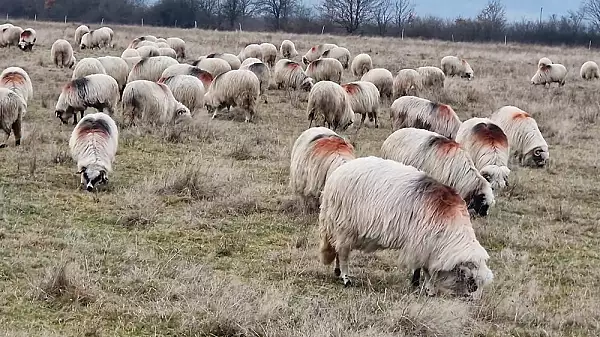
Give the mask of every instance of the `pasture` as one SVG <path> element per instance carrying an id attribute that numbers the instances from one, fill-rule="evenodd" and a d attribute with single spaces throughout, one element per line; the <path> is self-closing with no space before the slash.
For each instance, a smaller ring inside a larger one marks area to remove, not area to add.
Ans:
<path id="1" fill-rule="evenodd" d="M 34 95 L 24 119 L 23 145 L 0 149 L 0 335 L 7 336 L 378 336 L 592 336 L 600 334 L 600 123 L 600 82 L 587 82 L 579 78 L 579 67 L 587 60 L 599 61 L 596 51 L 526 45 L 504 45 L 275 33 L 224 32 L 143 27 L 111 26 L 115 33 L 115 49 L 74 51 L 78 61 L 87 56 L 120 55 L 132 39 L 145 34 L 186 40 L 188 61 L 212 52 L 238 53 L 246 43 L 294 41 L 300 57 L 315 43 L 333 43 L 348 48 L 353 56 L 363 52 L 371 55 L 375 67 L 383 67 L 395 74 L 399 69 L 439 64 L 444 55 L 458 55 L 468 60 L 475 72 L 474 80 L 447 78 L 444 91 L 425 93 L 423 97 L 451 105 L 462 120 L 475 116 L 487 116 L 503 105 L 515 105 L 532 114 L 550 147 L 550 165 L 542 170 L 511 166 L 510 187 L 498 194 L 489 217 L 472 221 L 480 242 L 488 250 L 495 279 L 480 301 L 472 302 L 454 298 L 430 298 L 410 288 L 410 270 L 397 265 L 395 251 L 352 254 L 350 269 L 355 285 L 346 289 L 333 275 L 332 267 L 320 265 L 318 254 L 317 214 L 305 214 L 287 187 L 291 145 L 308 126 L 306 94 L 268 90 L 268 104 L 260 99 L 254 123 L 244 123 L 243 113 L 211 120 L 206 110 L 197 111 L 189 123 L 154 129 L 142 125 L 121 130 L 117 156 L 107 189 L 94 194 L 79 190 L 79 178 L 67 144 L 73 125 L 62 125 L 53 112 L 62 85 L 70 79 L 71 70 L 55 68 L 50 58 L 50 47 L 57 38 L 65 38 L 73 44 L 74 24 L 15 21 L 15 25 L 34 28 L 39 35 L 32 53 L 25 53 L 15 47 L 0 49 L 0 69 L 15 65 L 24 68 L 33 80 Z M 368 124 L 355 136 L 354 126 L 341 134 L 351 137 L 359 156 L 379 155 L 381 145 L 390 133 L 389 103 L 381 108 L 379 130 Z M 541 56 L 565 65 L 569 71 L 565 87 L 545 88 L 529 84 Z M 343 83 L 354 79 L 349 71 L 344 72 Z M 123 120 L 118 109 L 115 120 Z"/>

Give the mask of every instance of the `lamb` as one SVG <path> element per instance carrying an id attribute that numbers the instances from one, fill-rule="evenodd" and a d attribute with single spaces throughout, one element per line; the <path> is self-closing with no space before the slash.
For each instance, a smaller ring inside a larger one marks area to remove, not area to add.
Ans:
<path id="1" fill-rule="evenodd" d="M 276 46 L 270 43 L 262 43 L 260 45 L 262 56 L 262 61 L 270 67 L 274 67 L 277 56 L 277 50 Z"/>
<path id="2" fill-rule="evenodd" d="M 106 74 L 106 70 L 104 68 L 102 64 L 98 59 L 94 58 L 84 58 L 75 65 L 71 79 L 73 80 L 78 78 L 82 78 L 89 75 L 94 74 Z"/>
<path id="3" fill-rule="evenodd" d="M 204 58 L 212 59 L 210 58 L 215 58 L 222 59 L 229 63 L 231 70 L 236 70 L 240 68 L 241 67 L 241 63 L 237 56 L 227 53 L 213 53 L 208 55 Z M 198 60 L 200 61 L 203 59 L 202 57 Z"/>
<path id="4" fill-rule="evenodd" d="M 119 57 L 111 56 L 105 56 L 97 58 L 103 66 L 105 70 L 106 74 L 114 78 L 117 82 L 119 86 L 119 93 L 121 94 L 124 88 L 127 83 L 127 78 L 129 74 L 129 67 L 126 61 Z"/>
<path id="5" fill-rule="evenodd" d="M 127 84 L 122 97 L 123 115 L 125 120 L 130 119 L 126 124 L 131 125 L 135 124 L 135 119 L 141 119 L 146 122 L 152 124 L 174 124 L 191 116 L 190 110 L 183 104 L 175 99 L 171 91 L 167 85 L 163 83 L 158 83 L 145 80 L 136 80 Z"/>
<path id="6" fill-rule="evenodd" d="M 320 44 L 322 45 L 313 46 L 302 58 L 303 63 L 307 65 L 312 62 L 318 59 L 322 56 L 322 54 L 328 50 L 338 47 L 337 45 L 333 44 Z"/>
<path id="7" fill-rule="evenodd" d="M 306 74 L 317 82 L 322 81 L 331 81 L 340 84 L 342 76 L 343 71 L 343 67 L 341 63 L 337 60 L 332 58 L 321 58 L 312 62 L 311 62 L 307 68 Z"/>
<path id="8" fill-rule="evenodd" d="M 351 250 L 356 249 L 369 253 L 382 249 L 399 249 L 399 263 L 413 269 L 425 269 L 426 283 L 425 288 L 428 295 L 448 294 L 459 296 L 479 296 L 482 289 L 492 281 L 493 274 L 486 264 L 489 256 L 476 238 L 465 203 L 454 189 L 441 183 L 413 167 L 375 157 L 366 157 L 352 160 L 336 169 L 326 181 L 321 196 L 321 207 L 319 217 L 320 241 L 320 258 L 322 263 L 329 265 L 335 260 L 334 274 L 342 279 L 345 286 L 352 285 L 348 273 L 348 261 Z"/>
<path id="9" fill-rule="evenodd" d="M 349 50 L 343 47 L 335 47 L 324 52 L 321 57 L 326 58 L 333 58 L 339 60 L 342 65 L 344 69 L 348 69 L 348 67 L 350 63 L 351 54 L 350 54 Z"/>
<path id="10" fill-rule="evenodd" d="M 9 67 L 0 73 L 0 87 L 6 88 L 11 90 L 16 93 L 23 98 L 23 99 L 27 105 L 33 96 L 33 89 L 32 82 L 29 76 L 25 70 L 21 68 L 17 67 Z"/>
<path id="11" fill-rule="evenodd" d="M 520 165 L 526 166 L 541 167 L 545 166 L 549 159 L 549 153 L 548 146 L 540 131 L 536 122 L 528 113 L 514 106 L 504 106 L 490 116 L 490 119 L 494 122 L 503 130 L 507 137 L 511 152 L 518 158 Z"/>
<path id="12" fill-rule="evenodd" d="M 598 65 L 593 61 L 586 61 L 582 66 L 580 70 L 580 75 L 582 79 L 588 80 L 599 79 L 600 77 L 600 71 Z"/>
<path id="13" fill-rule="evenodd" d="M 175 64 L 165 69 L 161 75 L 161 77 L 169 77 L 177 75 L 191 75 L 197 77 L 203 84 L 206 91 L 211 84 L 214 78 L 211 73 L 198 67 L 193 66 L 186 64 Z"/>
<path id="14" fill-rule="evenodd" d="M 123 58 L 140 57 L 140 56 L 139 52 L 135 49 L 130 48 L 126 48 L 121 55 L 121 58 Z"/>
<path id="15" fill-rule="evenodd" d="M 468 80 L 472 80 L 474 76 L 473 70 L 467 61 L 459 58 L 455 56 L 444 56 L 441 61 L 441 68 L 445 75 L 446 76 L 459 76 L 462 78 L 467 78 Z"/>
<path id="16" fill-rule="evenodd" d="M 241 67 L 255 63 L 262 63 L 262 61 L 256 58 L 251 57 L 246 59 L 241 63 Z"/>
<path id="17" fill-rule="evenodd" d="M 74 40 L 77 45 L 80 45 L 83 35 L 90 32 L 90 30 L 88 26 L 84 25 L 80 25 L 75 31 Z"/>
<path id="18" fill-rule="evenodd" d="M 63 39 L 57 39 L 53 44 L 51 48 L 51 57 L 55 65 L 60 68 L 67 67 L 72 69 L 76 62 L 73 52 L 73 48 L 69 42 Z"/>
<path id="19" fill-rule="evenodd" d="M 315 81 L 306 74 L 299 63 L 286 59 L 281 59 L 276 64 L 274 71 L 274 79 L 278 89 L 286 89 L 290 88 L 295 90 L 300 89 L 306 91 L 311 91 Z"/>
<path id="20" fill-rule="evenodd" d="M 556 82 L 559 86 L 564 86 L 567 73 L 567 70 L 564 65 L 560 64 L 553 63 L 542 67 L 537 70 L 536 74 L 532 77 L 531 82 L 532 85 L 549 85 Z"/>
<path id="21" fill-rule="evenodd" d="M 218 58 L 206 58 L 202 60 L 194 63 L 195 66 L 207 71 L 213 76 L 213 78 L 221 74 L 231 70 L 231 67 L 228 62 L 222 59 Z"/>
<path id="22" fill-rule="evenodd" d="M 421 75 L 423 86 L 424 88 L 441 89 L 444 87 L 445 75 L 443 71 L 439 68 L 431 66 L 424 67 L 420 67 L 415 70 Z"/>
<path id="23" fill-rule="evenodd" d="M 421 76 L 416 70 L 412 69 L 401 69 L 398 73 L 394 79 L 393 84 L 393 94 L 394 100 L 402 96 L 406 96 L 411 95 L 416 96 L 423 88 L 423 84 Z"/>
<path id="24" fill-rule="evenodd" d="M 11 25 L 11 26 L 3 28 L 2 35 L 1 43 L 0 47 L 14 46 L 18 46 L 19 44 L 20 39 L 21 35 L 24 31 L 21 27 Z"/>
<path id="25" fill-rule="evenodd" d="M 204 101 L 205 89 L 203 83 L 196 77 L 189 75 L 178 75 L 166 78 L 161 78 L 157 83 L 163 83 L 168 86 L 176 100 L 184 105 L 193 113 L 195 110 L 200 109 L 204 106 Z"/>
<path id="26" fill-rule="evenodd" d="M 239 69 L 224 73 L 216 77 L 213 81 L 205 95 L 205 104 L 209 113 L 213 113 L 212 118 L 216 117 L 217 111 L 227 106 L 228 112 L 231 106 L 237 106 L 242 108 L 245 112 L 245 122 L 249 122 L 256 113 L 255 105 L 260 95 L 260 82 L 258 78 L 251 70 Z"/>
<path id="27" fill-rule="evenodd" d="M 452 108 L 448 105 L 434 102 L 421 98 L 413 96 L 404 96 L 395 100 L 392 105 L 390 111 L 390 116 L 392 120 L 392 129 L 397 130 L 402 128 L 411 127 L 429 130 L 440 134 L 451 139 L 454 139 L 462 123 Z"/>
<path id="28" fill-rule="evenodd" d="M 311 127 L 314 119 L 318 119 L 322 116 L 328 128 L 335 130 L 346 130 L 354 121 L 354 113 L 351 106 L 350 100 L 345 91 L 339 84 L 331 81 L 322 81 L 315 84 L 310 92 L 308 102 L 307 111 L 309 122 L 309 127 Z"/>
<path id="29" fill-rule="evenodd" d="M 250 44 L 243 48 L 238 55 L 238 59 L 242 62 L 247 58 L 252 57 L 262 60 L 262 50 L 259 44 Z"/>
<path id="30" fill-rule="evenodd" d="M 455 141 L 431 131 L 413 128 L 405 128 L 396 131 L 389 136 L 382 145 L 381 152 L 383 158 L 394 160 L 421 170 L 440 182 L 454 188 L 467 204 L 469 209 L 481 216 L 486 216 L 489 208 L 493 206 L 495 202 L 492 188 L 490 184 L 480 173 L 467 152 Z"/>
<path id="31" fill-rule="evenodd" d="M 36 38 L 36 32 L 34 29 L 30 28 L 26 28 L 20 35 L 20 39 L 18 45 L 21 50 L 26 51 L 32 51 L 32 49 L 37 39 Z"/>
<path id="32" fill-rule="evenodd" d="M 176 51 L 178 60 L 184 60 L 186 57 L 186 46 L 184 40 L 177 38 L 172 37 L 166 39 L 166 43 L 168 43 L 171 48 Z"/>
<path id="33" fill-rule="evenodd" d="M 115 122 L 111 117 L 103 113 L 98 113 L 90 114 L 82 118 L 72 132 L 69 142 L 70 149 L 73 160 L 77 162 L 78 174 L 81 174 L 81 185 L 85 187 L 88 192 L 92 191 L 100 185 L 108 183 L 108 173 L 112 172 L 112 164 L 114 161 L 117 150 L 119 133 Z"/>
<path id="34" fill-rule="evenodd" d="M 298 55 L 298 53 L 295 48 L 295 46 L 293 42 L 289 40 L 283 40 L 280 47 L 280 52 L 283 58 L 288 59 L 292 59 Z"/>
<path id="35" fill-rule="evenodd" d="M 127 80 L 128 83 L 137 80 L 141 80 L 156 81 L 162 77 L 169 77 L 167 76 L 162 76 L 164 71 L 171 66 L 180 64 L 178 61 L 166 56 L 156 56 L 154 57 L 143 58 L 132 67 Z"/>
<path id="36" fill-rule="evenodd" d="M 353 146 L 346 140 L 330 129 L 322 127 L 313 127 L 304 131 L 296 140 L 293 146 L 291 154 L 290 171 L 290 189 L 302 199 L 307 210 L 310 211 L 317 210 L 319 205 L 319 198 L 327 177 L 335 170 L 342 165 L 356 158 Z"/>
<path id="37" fill-rule="evenodd" d="M 140 57 L 145 58 L 151 57 L 160 56 L 160 51 L 157 47 L 153 46 L 143 46 L 136 49 Z"/>
<path id="38" fill-rule="evenodd" d="M 356 77 L 361 77 L 373 68 L 372 58 L 367 54 L 358 54 L 353 60 L 351 64 L 351 68 L 352 74 Z"/>
<path id="39" fill-rule="evenodd" d="M 21 142 L 22 130 L 21 131 L 22 123 L 22 119 L 26 113 L 27 107 L 27 102 L 16 92 L 4 87 L 0 87 L 0 128 L 5 134 L 5 138 L 3 142 L 0 142 L 0 148 L 4 148 L 8 146 L 7 144 L 11 133 L 14 133 L 15 141 L 15 146 L 19 146 Z"/>
<path id="40" fill-rule="evenodd" d="M 542 57 L 538 62 L 538 69 L 542 69 L 551 64 L 552 64 L 552 62 L 549 58 L 545 57 Z"/>
<path id="41" fill-rule="evenodd" d="M 267 103 L 266 91 L 269 87 L 270 82 L 271 78 L 271 74 L 268 66 L 261 62 L 255 62 L 255 63 L 244 65 L 239 69 L 244 69 L 252 71 L 256 75 L 259 80 L 260 84 L 260 94 L 263 98 L 265 103 Z"/>
<path id="42" fill-rule="evenodd" d="M 84 34 L 81 39 L 80 46 L 82 50 L 87 48 L 91 49 L 98 48 L 103 48 L 111 45 L 112 38 L 109 30 L 105 29 L 96 29 Z"/>
<path id="43" fill-rule="evenodd" d="M 60 119 L 63 124 L 67 124 L 69 119 L 73 116 L 73 125 L 77 124 L 77 113 L 79 110 L 82 120 L 83 118 L 85 109 L 92 106 L 100 112 L 103 112 L 105 108 L 111 116 L 114 114 L 115 107 L 119 99 L 119 86 L 115 79 L 108 75 L 104 74 L 93 74 L 72 80 L 64 86 L 56 104 L 55 111 L 55 116 Z"/>
<path id="44" fill-rule="evenodd" d="M 158 48 L 160 57 L 161 56 L 166 56 L 170 57 L 174 59 L 177 59 L 177 56 L 176 51 L 169 47 L 165 48 Z"/>
<path id="45" fill-rule="evenodd" d="M 510 173 L 508 166 L 509 148 L 508 139 L 506 135 L 499 126 L 489 119 L 485 118 L 471 118 L 461 124 L 456 137 L 456 140 L 469 155 L 474 162 L 475 166 L 480 172 L 483 177 L 490 182 L 491 186 L 494 191 L 505 188 L 508 184 L 508 177 Z"/>
<path id="46" fill-rule="evenodd" d="M 342 85 L 350 101 L 350 105 L 354 113 L 358 113 L 362 115 L 361 122 L 359 128 L 363 125 L 366 117 L 368 116 L 370 121 L 374 121 L 377 129 L 379 126 L 378 120 L 379 96 L 379 92 L 376 86 L 370 82 L 358 81 Z"/>
<path id="47" fill-rule="evenodd" d="M 393 77 L 392 73 L 388 70 L 383 68 L 375 68 L 372 69 L 362 76 L 361 81 L 365 81 L 373 83 L 378 89 L 380 94 L 380 99 L 386 99 L 391 100 L 393 93 Z"/>

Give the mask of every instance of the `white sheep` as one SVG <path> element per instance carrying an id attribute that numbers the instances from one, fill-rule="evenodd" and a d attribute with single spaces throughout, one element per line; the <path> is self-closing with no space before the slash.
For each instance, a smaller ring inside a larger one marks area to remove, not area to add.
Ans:
<path id="1" fill-rule="evenodd" d="M 325 51 L 338 47 L 337 45 L 333 44 L 320 44 L 322 45 L 317 45 L 310 48 L 307 52 L 302 58 L 303 63 L 307 65 L 312 62 L 320 58 Z"/>
<path id="2" fill-rule="evenodd" d="M 600 79 L 600 70 L 597 64 L 593 61 L 586 61 L 582 66 L 580 70 L 580 77 L 586 80 Z"/>
<path id="3" fill-rule="evenodd" d="M 330 129 L 322 127 L 313 127 L 306 130 L 298 137 L 294 143 L 291 154 L 289 185 L 290 189 L 302 199 L 307 210 L 312 211 L 318 209 L 319 203 L 319 198 L 327 177 L 337 168 L 351 160 L 355 159 L 354 148 L 349 142 Z"/>
<path id="4" fill-rule="evenodd" d="M 383 158 L 397 161 L 407 165 L 413 166 L 423 171 L 440 182 L 454 188 L 465 201 L 469 209 L 481 216 L 486 216 L 489 208 L 493 206 L 495 202 L 492 188 L 489 182 L 478 171 L 469 155 L 457 142 L 434 132 L 422 129 L 410 128 L 404 128 L 394 132 L 385 140 L 381 148 L 381 153 Z"/>
<path id="5" fill-rule="evenodd" d="M 167 56 L 155 56 L 157 57 L 141 58 L 131 69 L 127 81 L 128 83 L 137 80 L 141 80 L 156 81 L 162 77 L 168 77 L 166 76 L 162 76 L 163 72 L 171 66 L 178 65 L 179 63 L 178 61 Z"/>
<path id="6" fill-rule="evenodd" d="M 241 67 L 241 63 L 237 56 L 229 53 L 213 53 L 199 58 L 198 62 L 199 61 L 203 60 L 205 58 L 217 58 L 222 59 L 229 63 L 231 70 L 236 70 L 240 68 Z"/>
<path id="7" fill-rule="evenodd" d="M 136 49 L 140 57 L 145 58 L 159 56 L 161 56 L 160 51 L 157 47 L 153 46 L 142 46 Z"/>
<path id="8" fill-rule="evenodd" d="M 81 43 L 82 38 L 84 34 L 89 33 L 90 31 L 89 27 L 85 25 L 79 25 L 75 31 L 74 38 L 75 43 L 79 46 Z"/>
<path id="9" fill-rule="evenodd" d="M 142 47 L 147 46 L 152 47 L 159 48 L 157 43 L 152 41 L 145 40 L 137 43 L 135 49 L 138 49 Z M 168 44 L 167 45 L 168 47 Z"/>
<path id="10" fill-rule="evenodd" d="M 256 113 L 256 104 L 260 94 L 260 82 L 258 78 L 251 70 L 239 69 L 224 73 L 216 77 L 213 81 L 205 95 L 205 104 L 209 113 L 213 113 L 212 118 L 216 117 L 217 112 L 226 106 L 229 112 L 231 106 L 237 106 L 244 110 L 245 114 L 245 122 L 251 121 Z"/>
<path id="11" fill-rule="evenodd" d="M 271 74 L 268 66 L 260 61 L 256 62 L 242 66 L 240 69 L 244 69 L 252 71 L 256 75 L 259 80 L 260 84 L 260 94 L 263 98 L 265 103 L 267 103 L 267 99 L 266 92 L 269 87 L 271 79 Z"/>
<path id="12" fill-rule="evenodd" d="M 474 77 L 474 73 L 473 70 L 467 61 L 459 58 L 455 56 L 444 56 L 441 61 L 441 68 L 445 75 L 446 76 L 459 76 L 462 78 L 466 78 L 471 81 Z"/>
<path id="13" fill-rule="evenodd" d="M 168 48 L 172 49 L 168 43 L 164 42 L 156 42 L 156 47 L 160 49 L 163 48 Z"/>
<path id="14" fill-rule="evenodd" d="M 548 65 L 544 66 L 538 69 L 536 73 L 531 79 L 531 85 L 541 85 L 548 86 L 556 82 L 560 86 L 564 86 L 567 73 L 567 70 L 564 65 L 555 63 Z"/>
<path id="15" fill-rule="evenodd" d="M 121 55 L 121 58 L 123 58 L 140 57 L 140 56 L 139 52 L 135 49 L 130 48 L 126 48 Z"/>
<path id="16" fill-rule="evenodd" d="M 350 104 L 350 100 L 345 91 L 339 84 L 331 81 L 320 81 L 314 85 L 310 92 L 308 100 L 307 111 L 309 121 L 309 127 L 312 126 L 313 120 L 317 119 L 317 122 L 322 117 L 328 128 L 335 130 L 344 130 L 354 123 L 354 113 Z"/>
<path id="17" fill-rule="evenodd" d="M 128 83 L 122 95 L 123 117 L 127 125 L 133 125 L 136 119 L 140 119 L 146 123 L 155 124 L 174 124 L 191 116 L 190 110 L 183 104 L 176 100 L 168 86 L 164 83 L 160 83 L 143 80 L 138 80 Z"/>
<path id="18" fill-rule="evenodd" d="M 384 249 L 394 249 L 399 251 L 399 264 L 417 270 L 424 269 L 426 278 L 425 288 L 428 295 L 447 294 L 461 296 L 470 295 L 478 297 L 484 287 L 492 281 L 493 274 L 486 264 L 489 256 L 476 238 L 465 203 L 454 189 L 439 182 L 413 167 L 375 157 L 366 157 L 352 160 L 336 169 L 327 179 L 322 193 L 319 220 L 321 262 L 328 265 L 335 261 L 334 274 L 342 279 L 344 285 L 350 285 L 348 265 L 350 252 L 354 249 L 369 252 Z"/>
<path id="19" fill-rule="evenodd" d="M 54 64 L 58 67 L 62 68 L 64 67 L 73 68 L 76 62 L 71 44 L 67 41 L 63 39 L 57 39 L 53 44 L 51 48 L 51 57 Z"/>
<path id="20" fill-rule="evenodd" d="M 104 56 L 98 58 L 105 70 L 106 74 L 114 78 L 117 82 L 119 86 L 119 91 L 121 94 L 124 88 L 127 83 L 127 79 L 129 74 L 129 67 L 126 61 L 119 57 L 111 56 Z"/>
<path id="21" fill-rule="evenodd" d="M 365 74 L 361 77 L 361 81 L 365 81 L 373 83 L 378 89 L 380 93 L 380 98 L 383 99 L 391 100 L 393 93 L 393 77 L 392 73 L 388 70 L 383 68 L 375 68 L 370 70 Z"/>
<path id="22" fill-rule="evenodd" d="M 542 69 L 547 66 L 553 63 L 550 59 L 546 57 L 542 57 L 538 62 L 538 69 Z"/>
<path id="23" fill-rule="evenodd" d="M 127 64 L 129 68 L 130 72 L 136 64 L 137 64 L 142 58 L 138 56 L 136 57 L 131 57 L 123 58 L 123 59 Z"/>
<path id="24" fill-rule="evenodd" d="M 20 39 L 21 34 L 24 30 L 20 27 L 11 25 L 2 29 L 2 36 L 1 43 L 0 47 L 14 46 L 18 46 Z"/>
<path id="25" fill-rule="evenodd" d="M 445 75 L 443 71 L 439 68 L 431 66 L 426 66 L 417 68 L 416 67 L 416 71 L 420 74 L 422 79 L 423 87 L 426 88 L 440 89 L 444 87 Z"/>
<path id="26" fill-rule="evenodd" d="M 350 101 L 351 108 L 355 114 L 357 113 L 362 115 L 361 124 L 360 122 L 359 129 L 362 125 L 368 115 L 370 121 L 374 121 L 376 129 L 379 127 L 378 117 L 379 101 L 379 92 L 376 86 L 370 82 L 360 81 L 346 83 L 342 85 Z"/>
<path id="27" fill-rule="evenodd" d="M 107 44 L 107 46 L 112 48 L 113 47 L 112 41 L 114 38 L 114 32 L 111 28 L 104 26 L 106 27 L 100 27 L 98 30 L 105 32 L 109 35 L 109 40 Z"/>
<path id="28" fill-rule="evenodd" d="M 96 29 L 84 34 L 81 39 L 80 46 L 82 50 L 87 48 L 91 49 L 98 48 L 102 48 L 110 46 L 112 38 L 109 31 L 106 29 Z"/>
<path id="29" fill-rule="evenodd" d="M 185 41 L 180 38 L 172 37 L 166 39 L 166 43 L 168 43 L 170 47 L 176 51 L 178 60 L 184 60 L 186 57 L 186 46 Z"/>
<path id="30" fill-rule="evenodd" d="M 298 53 L 293 42 L 289 40 L 283 40 L 280 47 L 280 52 L 283 58 L 288 59 L 292 59 L 298 55 Z"/>
<path id="31" fill-rule="evenodd" d="M 331 81 L 340 84 L 342 76 L 343 71 L 343 67 L 341 63 L 336 59 L 330 58 L 320 58 L 310 63 L 307 68 L 306 74 L 317 82 L 322 81 Z"/>
<path id="32" fill-rule="evenodd" d="M 232 70 L 230 64 L 226 61 L 222 59 L 218 58 L 206 58 L 202 60 L 194 62 L 193 65 L 198 67 L 209 72 L 213 77 L 213 78 L 219 75 L 228 71 Z"/>
<path id="33" fill-rule="evenodd" d="M 192 114 L 196 110 L 204 107 L 204 101 L 205 89 L 203 83 L 196 77 L 189 75 L 178 75 L 166 78 L 161 78 L 157 83 L 163 83 L 168 86 L 176 100 L 186 106 Z"/>
<path id="34" fill-rule="evenodd" d="M 26 28 L 20 35 L 20 39 L 18 45 L 21 50 L 26 51 L 32 51 L 32 49 L 37 40 L 36 35 L 36 31 L 32 28 Z"/>
<path id="35" fill-rule="evenodd" d="M 277 50 L 276 46 L 270 43 L 261 43 L 260 45 L 262 57 L 262 62 L 269 66 L 270 67 L 274 67 L 277 56 Z"/>
<path id="36" fill-rule="evenodd" d="M 247 58 L 252 57 L 262 60 L 263 56 L 262 55 L 262 48 L 257 44 L 249 44 L 242 49 L 238 55 L 238 59 L 242 62 L 243 61 Z"/>
<path id="37" fill-rule="evenodd" d="M 11 133 L 14 133 L 15 142 L 15 146 L 19 146 L 21 142 L 22 132 L 22 119 L 26 113 L 27 107 L 26 101 L 17 93 L 7 88 L 0 87 L 0 128 L 5 134 L 5 139 L 0 144 L 0 148 L 4 148 L 8 146 L 7 144 Z"/>
<path id="38" fill-rule="evenodd" d="M 433 102 L 419 97 L 411 96 L 404 96 L 395 100 L 391 106 L 390 112 L 390 116 L 392 120 L 392 129 L 397 130 L 402 128 L 411 127 L 429 130 L 440 134 L 449 138 L 454 139 L 461 124 L 460 120 L 454 111 L 449 105 Z"/>
<path id="39" fill-rule="evenodd" d="M 160 76 L 165 78 L 177 75 L 191 75 L 197 77 L 203 84 L 206 91 L 211 84 L 214 78 L 211 73 L 198 67 L 187 64 L 174 64 L 165 69 Z"/>
<path id="40" fill-rule="evenodd" d="M 401 69 L 398 73 L 394 79 L 393 84 L 393 94 L 394 100 L 402 96 L 406 96 L 410 95 L 415 96 L 423 89 L 423 84 L 421 76 L 416 70 L 412 69 Z"/>
<path id="41" fill-rule="evenodd" d="M 548 146 L 540 131 L 536 122 L 528 113 L 514 106 L 504 106 L 491 115 L 490 119 L 502 128 L 508 139 L 511 152 L 517 157 L 521 165 L 525 166 L 544 167 L 549 159 L 549 151 Z"/>
<path id="42" fill-rule="evenodd" d="M 355 56 L 351 64 L 351 70 L 353 75 L 357 77 L 361 77 L 373 68 L 372 58 L 367 54 L 359 54 Z"/>
<path id="43" fill-rule="evenodd" d="M 81 175 L 80 184 L 84 186 L 89 193 L 100 185 L 108 183 L 108 173 L 112 172 L 112 166 L 117 152 L 119 132 L 115 122 L 111 117 L 103 113 L 98 113 L 90 114 L 82 118 L 72 132 L 69 142 L 70 151 L 73 159 L 77 164 L 77 173 Z"/>
<path id="44" fill-rule="evenodd" d="M 84 77 L 93 74 L 106 74 L 106 70 L 104 68 L 102 64 L 98 59 L 94 58 L 84 58 L 78 62 L 75 66 L 72 75 L 71 79 L 83 78 Z"/>
<path id="45" fill-rule="evenodd" d="M 343 47 L 335 47 L 324 52 L 321 57 L 326 58 L 333 58 L 339 60 L 342 65 L 344 69 L 348 69 L 350 62 L 351 55 L 348 49 L 347 49 Z"/>
<path id="46" fill-rule="evenodd" d="M 77 124 L 77 112 L 81 113 L 79 114 L 83 119 L 85 108 L 92 107 L 103 113 L 105 108 L 111 116 L 114 114 L 115 108 L 119 98 L 119 86 L 115 79 L 108 75 L 104 74 L 94 74 L 72 80 L 64 86 L 56 104 L 55 111 L 55 116 L 60 119 L 63 124 L 67 124 L 69 119 L 73 116 L 73 124 Z"/>
<path id="47" fill-rule="evenodd" d="M 241 63 L 241 67 L 255 63 L 262 63 L 262 61 L 256 58 L 251 57 L 246 59 L 242 62 Z"/>
<path id="48" fill-rule="evenodd" d="M 307 91 L 311 90 L 314 84 L 314 80 L 307 75 L 299 63 L 286 59 L 280 59 L 276 64 L 274 71 L 274 75 L 275 83 L 278 89 L 293 89 L 295 90 L 299 89 Z"/>
<path id="49" fill-rule="evenodd" d="M 167 48 L 158 48 L 160 57 L 161 56 L 166 56 L 170 57 L 174 59 L 177 59 L 177 56 L 176 51 L 169 47 L 165 47 Z"/>
<path id="50" fill-rule="evenodd" d="M 4 69 L 0 75 L 0 87 L 6 88 L 11 90 L 15 92 L 22 97 L 26 104 L 28 104 L 30 99 L 33 97 L 33 89 L 32 82 L 27 72 L 23 69 L 19 67 L 11 67 Z"/>
<path id="51" fill-rule="evenodd" d="M 147 36 L 143 36 L 136 38 L 130 42 L 130 43 L 127 48 L 130 49 L 135 49 L 139 47 L 142 42 L 148 41 L 154 43 L 158 43 L 158 39 L 154 36 L 150 35 L 145 35 Z M 164 42 L 166 43 L 166 39 Z"/>

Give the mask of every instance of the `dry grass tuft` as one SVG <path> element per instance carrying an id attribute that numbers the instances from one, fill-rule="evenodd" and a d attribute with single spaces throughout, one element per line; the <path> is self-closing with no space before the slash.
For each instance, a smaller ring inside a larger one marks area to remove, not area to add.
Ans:
<path id="1" fill-rule="evenodd" d="M 46 277 L 42 282 L 39 289 L 38 299 L 54 304 L 65 305 L 81 305 L 86 306 L 95 301 L 95 298 L 91 291 L 83 283 L 82 276 L 82 272 L 78 267 L 71 263 L 63 263 L 48 270 Z"/>
<path id="2" fill-rule="evenodd" d="M 160 195 L 171 195 L 192 200 L 212 200 L 223 193 L 222 187 L 219 183 L 218 174 L 215 168 L 211 167 L 200 161 L 196 160 L 182 163 L 172 170 L 155 179 L 155 192 Z"/>

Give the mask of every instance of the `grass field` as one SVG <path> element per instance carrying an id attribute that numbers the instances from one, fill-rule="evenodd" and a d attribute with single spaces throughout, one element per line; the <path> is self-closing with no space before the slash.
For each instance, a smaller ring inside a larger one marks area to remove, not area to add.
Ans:
<path id="1" fill-rule="evenodd" d="M 329 41 L 348 48 L 355 55 L 364 51 L 372 56 L 375 66 L 392 70 L 438 64 L 444 55 L 459 55 L 469 60 L 475 72 L 475 80 L 447 79 L 444 92 L 426 93 L 424 97 L 450 104 L 463 120 L 475 116 L 487 116 L 502 105 L 516 105 L 534 115 L 550 147 L 551 164 L 545 169 L 512 168 L 511 187 L 499 194 L 489 217 L 473 220 L 479 240 L 490 254 L 495 280 L 479 302 L 421 296 L 409 287 L 409 271 L 397 265 L 394 251 L 371 254 L 353 253 L 350 269 L 356 285 L 347 289 L 333 277 L 332 268 L 320 265 L 317 254 L 317 215 L 304 214 L 287 188 L 290 150 L 295 139 L 307 127 L 306 94 L 288 96 L 284 91 L 268 91 L 269 103 L 259 103 L 256 123 L 243 124 L 243 115 L 212 120 L 205 110 L 198 111 L 189 124 L 163 129 L 138 127 L 122 130 L 116 162 L 107 190 L 93 194 L 78 190 L 79 179 L 67 145 L 73 125 L 63 125 L 54 116 L 54 106 L 63 84 L 71 77 L 71 70 L 54 68 L 48 51 L 58 37 L 73 41 L 74 24 L 12 22 L 38 31 L 38 42 L 31 54 L 13 48 L 0 50 L 0 67 L 21 66 L 31 75 L 35 92 L 24 121 L 23 146 L 0 149 L 0 336 L 308 336 L 600 336 L 600 150 L 600 82 L 585 82 L 578 77 L 580 65 L 598 55 L 597 51 L 524 45 L 475 44 L 375 38 L 227 32 L 112 26 L 117 37 L 115 50 L 76 52 L 76 57 L 120 55 L 131 39 L 143 34 L 184 38 L 191 58 L 218 51 L 237 54 L 246 43 L 294 41 L 301 56 L 311 45 Z M 558 88 L 533 87 L 528 83 L 542 55 L 569 68 L 566 86 Z M 364 127 L 354 141 L 359 156 L 378 155 L 381 144 L 391 132 L 387 105 L 382 108 L 379 129 Z M 344 81 L 355 80 L 346 71 Z"/>

